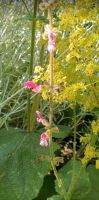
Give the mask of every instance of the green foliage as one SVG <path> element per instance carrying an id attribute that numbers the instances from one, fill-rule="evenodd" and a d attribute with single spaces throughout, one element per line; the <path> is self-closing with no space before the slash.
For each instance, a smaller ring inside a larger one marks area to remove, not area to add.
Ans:
<path id="1" fill-rule="evenodd" d="M 56 197 L 56 195 L 52 197 L 47 199 L 48 200 L 63 200 L 58 194 Z"/>
<path id="2" fill-rule="evenodd" d="M 80 178 L 77 189 L 76 190 L 73 194 L 73 199 L 78 199 L 82 197 L 80 196 L 86 195 L 88 192 L 90 188 L 90 184 L 88 175 L 86 171 L 84 169 L 84 171 Z M 59 174 L 63 182 L 67 192 L 67 190 L 68 190 L 71 183 L 72 177 L 72 171 L 73 163 L 74 162 L 70 161 L 59 171 Z M 81 166 L 81 162 L 80 161 L 76 161 L 75 172 L 75 178 L 74 182 L 76 183 L 76 180 L 78 176 Z M 57 186 L 56 188 L 57 192 L 59 192 L 59 188 Z"/>
<path id="3" fill-rule="evenodd" d="M 87 171 L 89 175 L 89 177 L 91 184 L 91 189 L 89 193 L 83 198 L 79 199 L 82 200 L 97 200 L 99 196 L 99 170 L 96 169 L 95 166 L 90 165 L 87 167 Z"/>
<path id="4" fill-rule="evenodd" d="M 73 4 L 68 1 L 64 7 L 58 10 L 59 14 L 59 19 L 56 26 L 57 31 L 61 32 L 60 36 L 56 37 L 57 42 L 55 59 L 54 64 L 54 82 L 55 86 L 58 85 L 59 91 L 54 92 L 54 101 L 61 104 L 67 101 L 69 102 L 71 106 L 76 102 L 82 106 L 86 110 L 92 110 L 97 107 L 98 107 L 99 103 L 99 99 L 98 92 L 99 88 L 98 71 L 98 25 L 97 27 L 98 21 L 98 15 L 96 1 L 92 2 L 87 1 L 87 4 L 82 1 L 75 1 Z M 44 80 L 48 81 L 49 68 L 48 66 L 47 70 L 42 78 L 42 82 Z M 41 96 L 45 99 L 48 99 L 48 94 L 44 91 Z"/>
<path id="5" fill-rule="evenodd" d="M 78 183 L 78 187 L 76 191 L 74 193 L 72 197 L 72 200 L 97 200 L 99 196 L 99 170 L 96 169 L 95 166 L 91 165 L 90 164 L 84 172 L 82 177 L 80 177 L 80 183 Z M 71 161 L 68 163 L 60 170 L 60 174 L 65 184 L 65 187 L 68 188 L 69 184 L 71 181 L 72 165 L 71 167 L 72 163 Z M 57 195 L 53 195 L 52 197 L 48 198 L 48 200 L 62 200 L 61 196 Z M 76 167 L 77 173 L 76 175 L 78 175 L 80 167 L 81 167 L 80 162 L 76 161 Z M 57 192 L 59 193 L 59 189 L 60 188 L 56 187 Z M 75 180 L 77 178 L 75 175 Z"/>
<path id="6" fill-rule="evenodd" d="M 59 127 L 58 125 L 59 131 L 60 132 L 53 133 L 53 137 L 58 138 L 62 138 L 62 139 L 67 137 L 70 133 L 70 127 L 68 126 L 64 126 L 60 125 Z"/>
<path id="7" fill-rule="evenodd" d="M 31 200 L 36 197 L 39 192 L 39 191 L 43 184 L 43 179 L 45 175 L 49 172 L 50 166 L 49 162 L 46 162 L 46 157 L 47 157 L 49 153 L 49 149 L 47 148 L 43 148 L 39 146 L 39 138 L 38 133 L 35 133 L 30 135 L 24 131 L 23 131 L 19 129 L 9 129 L 7 132 L 5 129 L 1 129 L 0 134 L 0 198 L 3 200 L 7 199 L 11 200 L 15 199 L 16 200 L 23 200 L 21 199 L 27 200 Z M 55 145 L 53 149 L 57 149 L 57 145 Z"/>
<path id="8" fill-rule="evenodd" d="M 54 109 L 54 122 L 58 124 L 59 128 L 59 133 L 53 133 L 53 137 L 62 140 L 73 133 L 74 125 L 72 108 L 74 108 L 76 102 L 80 108 L 80 112 L 76 112 L 77 130 L 78 135 L 89 133 L 91 135 L 96 134 L 98 140 L 98 120 L 91 123 L 95 115 L 95 120 L 99 112 L 98 107 L 99 102 L 98 97 L 99 84 L 98 63 L 98 16 L 96 2 L 92 0 L 76 1 L 73 0 L 69 1 L 59 1 L 59 3 L 53 11 L 54 20 L 53 20 L 56 30 L 60 34 L 56 38 L 56 49 L 54 61 L 54 69 L 55 79 L 54 77 L 55 90 L 53 95 L 56 106 Z M 20 129 L 9 129 L 7 132 L 5 129 L 1 129 L 0 134 L 0 198 L 3 200 L 35 200 L 63 200 L 60 195 L 60 191 L 52 176 L 53 181 L 50 180 L 47 175 L 50 170 L 49 160 L 50 162 L 49 149 L 40 147 L 39 144 L 39 132 L 30 135 Z M 28 69 L 30 61 L 30 54 L 31 22 L 32 18 L 27 13 L 21 3 L 16 6 L 13 4 L 10 6 L 2 6 L 0 9 L 1 42 L 0 53 L 0 82 L 1 86 L 0 91 L 1 98 L 0 99 L 0 127 L 5 126 L 8 128 L 9 126 L 20 127 L 26 127 L 25 120 L 24 110 L 26 110 L 26 100 L 27 92 L 23 91 L 23 82 L 28 79 Z M 84 171 L 78 182 L 77 187 L 72 196 L 72 200 L 97 200 L 99 196 L 99 170 L 96 170 L 94 165 L 89 165 Z M 47 52 L 43 57 L 41 51 L 48 42 L 41 37 L 44 24 L 48 23 L 47 17 L 43 15 L 42 11 L 38 10 L 38 15 L 32 20 L 37 23 L 34 66 L 42 63 L 42 60 L 45 68 L 44 71 L 36 74 L 32 78 L 42 84 L 46 81 L 49 82 L 49 69 Z M 62 168 L 58 170 L 66 189 L 68 189 L 72 179 L 72 160 L 66 163 L 62 163 Z M 41 100 L 40 105 L 41 110 L 48 116 L 48 112 L 49 103 L 47 102 L 43 104 Z M 76 183 L 81 166 L 80 161 L 76 161 L 76 173 L 74 183 Z M 34 122 L 36 106 L 33 104 L 31 115 L 31 130 Z M 48 87 L 47 90 L 42 90 L 42 96 L 44 100 L 49 99 Z M 91 119 L 87 119 L 84 123 L 84 116 L 89 112 L 90 117 L 92 111 L 93 118 Z M 62 159 L 60 157 L 54 158 L 55 164 Z M 86 124 L 84 129 L 84 125 L 79 131 L 80 124 Z M 54 145 L 54 152 L 58 147 L 57 143 Z M 91 151 L 88 150 L 86 154 L 91 154 Z M 82 153 L 84 153 L 83 146 L 81 147 Z M 95 151 L 98 152 L 96 143 Z M 80 148 L 80 144 L 77 144 L 77 148 Z M 49 192 L 46 188 L 51 187 Z M 33 100 L 34 96 L 30 98 Z"/>

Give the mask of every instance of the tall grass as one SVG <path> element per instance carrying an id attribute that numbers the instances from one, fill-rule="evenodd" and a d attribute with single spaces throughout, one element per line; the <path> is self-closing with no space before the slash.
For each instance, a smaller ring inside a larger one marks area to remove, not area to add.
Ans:
<path id="1" fill-rule="evenodd" d="M 26 109 L 26 92 L 24 91 L 22 86 L 24 81 L 28 78 L 28 73 L 27 73 L 29 65 L 30 55 L 30 45 L 31 31 L 30 26 L 31 22 L 28 20 L 24 19 L 24 18 L 27 14 L 24 7 L 19 5 L 12 4 L 10 5 L 2 5 L 0 8 L 0 28 L 1 26 L 0 33 L 0 89 L 0 127 L 4 126 L 9 127 L 9 125 L 19 127 L 23 127 L 24 122 L 25 118 L 24 110 Z"/>
<path id="2" fill-rule="evenodd" d="M 21 1 L 23 2 L 9 3 L 2 3 L 0 9 L 0 28 L 1 26 L 0 33 L 0 98 L 0 127 L 4 127 L 8 128 L 9 126 L 13 126 L 22 128 L 26 128 L 27 124 L 25 123 L 27 122 L 26 118 L 27 114 L 26 115 L 27 109 L 27 92 L 23 88 L 23 84 L 26 80 L 30 79 L 30 75 L 29 68 L 33 66 L 40 65 L 44 64 L 44 59 L 46 60 L 46 54 L 43 60 L 42 59 L 44 48 L 44 44 L 40 42 L 41 37 L 41 33 L 43 29 L 38 26 L 38 28 L 35 33 L 36 40 L 33 52 L 31 52 L 31 42 L 32 34 L 31 27 L 33 23 L 33 28 L 36 20 L 40 20 L 40 24 L 46 23 L 42 21 L 42 17 L 36 16 L 39 18 L 33 18 L 33 10 L 34 10 L 33 6 L 34 0 L 31 4 L 31 1 Z M 30 104 L 32 103 L 35 96 L 31 95 Z M 34 51 L 34 59 L 33 61 L 31 56 Z"/>

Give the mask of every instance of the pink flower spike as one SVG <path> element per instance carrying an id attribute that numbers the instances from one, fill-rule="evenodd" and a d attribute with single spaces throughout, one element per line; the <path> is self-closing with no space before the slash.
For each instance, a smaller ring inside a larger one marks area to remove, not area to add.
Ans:
<path id="1" fill-rule="evenodd" d="M 44 119 L 43 115 L 40 113 L 42 112 L 36 111 L 37 117 L 37 121 L 40 123 L 42 123 Z"/>
<path id="2" fill-rule="evenodd" d="M 48 140 L 49 138 L 47 133 L 45 132 L 46 133 L 42 133 L 40 137 L 40 145 L 43 146 L 47 147 L 48 145 Z"/>
<path id="3" fill-rule="evenodd" d="M 44 126 L 48 126 L 49 125 L 47 121 L 46 121 L 41 113 L 42 112 L 36 111 L 37 116 L 37 120 L 38 122 L 43 124 Z"/>
<path id="4" fill-rule="evenodd" d="M 48 35 L 49 40 L 48 43 L 48 51 L 53 51 L 51 52 L 55 51 L 56 47 L 56 44 L 53 32 L 51 30 Z"/>
<path id="5" fill-rule="evenodd" d="M 48 45 L 47 49 L 48 47 L 48 51 L 53 51 L 51 52 L 55 51 L 56 47 L 56 46 L 53 42 L 53 44 L 49 42 Z"/>
<path id="6" fill-rule="evenodd" d="M 36 87 L 37 86 L 34 82 L 30 81 L 28 81 L 24 83 L 24 87 L 27 88 L 32 88 L 32 89 Z"/>
<path id="7" fill-rule="evenodd" d="M 53 41 L 54 39 L 55 41 L 54 36 L 54 35 L 52 31 L 50 31 L 48 35 L 49 40 Z"/>

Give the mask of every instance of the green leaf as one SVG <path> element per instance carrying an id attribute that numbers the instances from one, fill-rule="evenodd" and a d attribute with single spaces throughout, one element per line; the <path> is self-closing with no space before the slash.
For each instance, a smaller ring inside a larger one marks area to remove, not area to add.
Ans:
<path id="1" fill-rule="evenodd" d="M 78 199 L 81 200 L 98 200 L 99 198 L 99 170 L 96 169 L 94 165 L 89 165 L 87 168 L 87 172 L 88 172 L 91 184 L 91 189 L 89 193 L 83 198 Z"/>
<path id="2" fill-rule="evenodd" d="M 80 197 L 85 195 L 89 192 L 90 188 L 90 182 L 88 174 L 84 169 L 82 176 L 80 178 L 78 186 L 73 195 L 72 200 L 76 199 L 74 200 L 76 200 L 80 198 Z M 65 188 L 67 192 L 71 183 L 72 175 L 72 171 L 73 161 L 69 161 L 66 165 L 59 170 L 59 175 L 61 178 L 65 187 Z M 81 163 L 80 161 L 76 161 L 76 171 L 75 180 L 76 180 L 78 173 L 81 167 Z M 58 187 L 57 182 L 56 185 L 56 190 L 58 193 L 62 193 L 61 192 Z"/>
<path id="3" fill-rule="evenodd" d="M 42 156 L 47 156 L 49 153 L 49 149 L 45 147 L 44 148 L 39 146 L 39 137 L 38 133 L 35 133 L 30 135 L 27 133 L 19 129 L 9 129 L 7 132 L 5 129 L 1 129 L 0 132 L 0 198 L 3 200 L 7 200 L 5 199 L 12 200 L 31 200 L 37 196 L 41 187 L 42 187 L 43 181 L 44 176 L 49 172 L 50 166 L 49 162 L 45 162 L 47 161 L 45 160 L 42 162 L 39 158 Z M 54 149 L 57 149 L 57 145 L 55 143 Z"/>
<path id="4" fill-rule="evenodd" d="M 64 199 L 60 197 L 62 196 L 57 195 L 55 195 L 49 198 L 46 199 L 48 200 L 64 200 Z"/>

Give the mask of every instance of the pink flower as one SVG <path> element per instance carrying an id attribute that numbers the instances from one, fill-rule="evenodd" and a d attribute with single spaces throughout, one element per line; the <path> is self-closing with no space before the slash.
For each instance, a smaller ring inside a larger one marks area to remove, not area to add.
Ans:
<path id="1" fill-rule="evenodd" d="M 35 83 L 31 81 L 28 81 L 24 83 L 24 87 L 27 88 L 31 88 L 33 92 L 40 92 L 42 88 L 42 86 L 40 84 L 39 86 Z"/>
<path id="2" fill-rule="evenodd" d="M 55 51 L 56 47 L 56 44 L 53 32 L 51 30 L 48 34 L 48 40 L 49 38 L 48 43 L 48 51 L 53 51 L 51 52 Z"/>
<path id="3" fill-rule="evenodd" d="M 46 133 L 42 133 L 40 137 L 40 145 L 43 146 L 47 147 L 48 145 L 48 140 L 49 138 L 47 133 L 45 132 Z"/>
<path id="4" fill-rule="evenodd" d="M 35 87 L 31 90 L 34 92 L 41 92 L 42 88 L 42 86 L 40 85 L 38 86 L 37 84 L 36 87 Z"/>
<path id="5" fill-rule="evenodd" d="M 37 86 L 34 82 L 30 81 L 28 81 L 24 83 L 24 87 L 27 88 L 32 88 L 32 89 L 36 87 Z"/>
<path id="6" fill-rule="evenodd" d="M 54 35 L 52 31 L 49 31 L 48 36 L 49 40 L 51 40 L 51 41 L 55 40 L 54 37 Z"/>
<path id="7" fill-rule="evenodd" d="M 38 122 L 43 124 L 44 126 L 48 126 L 49 125 L 47 121 L 46 121 L 41 113 L 42 112 L 36 111 L 37 116 L 37 120 Z"/>

